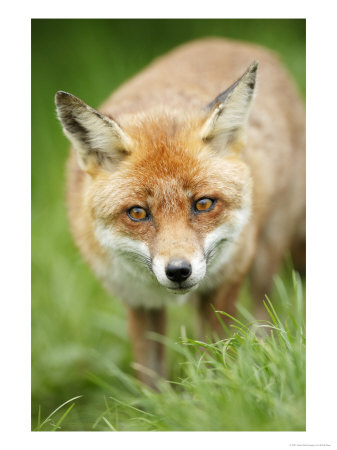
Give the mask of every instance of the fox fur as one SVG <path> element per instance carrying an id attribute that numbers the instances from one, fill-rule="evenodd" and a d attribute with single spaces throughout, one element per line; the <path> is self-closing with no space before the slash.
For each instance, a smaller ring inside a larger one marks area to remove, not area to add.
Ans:
<path id="1" fill-rule="evenodd" d="M 235 303 L 244 280 L 249 276 L 251 289 L 257 305 L 261 304 L 285 253 L 291 250 L 295 263 L 302 269 L 305 263 L 305 118 L 304 107 L 291 79 L 276 56 L 270 51 L 255 45 L 222 39 L 203 39 L 179 47 L 156 61 L 122 86 L 96 111 L 74 96 L 61 91 L 56 94 L 57 112 L 65 133 L 73 147 L 69 162 L 67 195 L 70 224 L 76 242 L 85 259 L 110 292 L 123 300 L 128 307 L 130 336 L 134 347 L 134 356 L 140 379 L 154 386 L 155 374 L 165 376 L 164 347 L 146 337 L 149 331 L 165 334 L 165 306 L 169 303 L 197 298 L 202 322 L 219 332 L 219 325 L 211 306 L 235 315 Z"/>

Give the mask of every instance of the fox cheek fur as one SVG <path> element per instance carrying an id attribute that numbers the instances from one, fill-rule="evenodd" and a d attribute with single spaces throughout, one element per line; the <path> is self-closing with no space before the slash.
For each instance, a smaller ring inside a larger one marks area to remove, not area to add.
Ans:
<path id="1" fill-rule="evenodd" d="M 69 162 L 67 194 L 69 217 L 75 240 L 83 255 L 110 292 L 122 298 L 128 306 L 129 330 L 139 377 L 150 385 L 156 385 L 155 374 L 165 376 L 165 359 L 162 345 L 147 338 L 148 331 L 165 334 L 165 305 L 177 299 L 187 300 L 191 294 L 197 298 L 204 332 L 209 327 L 221 334 L 221 329 L 211 306 L 235 315 L 235 303 L 245 278 L 250 275 L 252 293 L 258 306 L 268 290 L 285 252 L 291 250 L 299 266 L 303 267 L 305 244 L 305 117 L 302 103 L 291 81 L 276 57 L 271 52 L 256 46 L 218 39 L 207 39 L 185 45 L 160 59 L 116 91 L 98 112 L 73 95 L 60 90 L 56 95 L 57 113 L 65 134 L 72 143 L 73 149 Z M 258 62 L 251 62 L 257 57 L 260 65 L 257 84 Z"/>

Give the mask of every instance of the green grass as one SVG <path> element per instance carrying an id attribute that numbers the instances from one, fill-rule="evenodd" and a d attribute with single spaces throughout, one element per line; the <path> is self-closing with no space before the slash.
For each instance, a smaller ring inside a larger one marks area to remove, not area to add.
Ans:
<path id="1" fill-rule="evenodd" d="M 186 427 L 193 429 L 214 429 L 203 410 L 207 411 L 216 426 L 235 426 L 238 410 L 247 409 L 247 417 L 241 426 L 291 429 L 295 426 L 304 427 L 304 372 L 295 380 L 291 359 L 300 348 L 295 346 L 283 358 L 290 357 L 282 367 L 279 343 L 276 338 L 274 350 L 275 360 L 264 374 L 268 376 L 262 390 L 270 385 L 269 396 L 275 407 L 262 415 L 263 407 L 272 405 L 264 399 L 254 407 L 260 412 L 249 420 L 248 411 L 253 417 L 253 405 L 244 405 L 244 394 L 247 385 L 239 371 L 241 358 L 260 348 L 257 361 L 262 362 L 266 344 L 256 345 L 252 335 L 245 339 L 239 333 L 229 346 L 231 351 L 236 347 L 239 352 L 227 366 L 218 361 L 216 348 L 206 354 L 208 359 L 217 362 L 214 367 L 205 363 L 205 352 L 199 366 L 200 353 L 197 344 L 176 343 L 183 328 L 189 338 L 197 337 L 198 327 L 195 311 L 191 305 L 170 308 L 169 352 L 170 378 L 176 385 L 165 384 L 162 394 L 154 393 L 141 386 L 133 379 L 131 347 L 127 336 L 125 310 L 119 301 L 109 297 L 84 263 L 74 245 L 68 229 L 65 204 L 65 167 L 69 146 L 56 119 L 53 94 L 59 90 L 70 91 L 96 108 L 120 83 L 136 73 L 155 57 L 175 46 L 188 40 L 205 36 L 225 36 L 259 43 L 277 51 L 299 85 L 301 92 L 305 93 L 305 20 L 220 20 L 32 20 L 32 429 L 92 430 L 107 429 L 172 429 L 184 422 L 172 417 L 166 420 L 160 411 L 177 408 L 177 418 L 186 414 Z M 271 297 L 282 322 L 287 321 L 294 307 L 291 271 L 287 270 L 276 282 L 277 291 Z M 249 311 L 251 304 L 248 284 L 242 292 L 240 303 Z M 221 404 L 232 423 L 224 422 L 218 408 Z M 214 390 L 207 392 L 208 379 L 214 375 Z M 136 412 L 123 402 L 155 416 L 137 412 L 137 418 L 131 415 Z M 273 371 L 279 370 L 279 377 L 271 384 Z M 240 320 L 250 320 L 241 308 Z M 304 353 L 303 348 L 298 364 L 303 366 Z M 294 409 L 299 411 L 297 422 L 293 417 Z M 219 419 L 214 418 L 213 412 L 219 411 Z M 227 380 L 221 389 L 219 380 Z M 58 410 L 59 406 L 78 396 Z M 252 393 L 247 393 L 247 399 L 252 399 Z M 203 406 L 191 408 L 195 403 Z"/>
<path id="2" fill-rule="evenodd" d="M 299 431 L 305 430 L 305 345 L 304 298 L 302 281 L 294 271 L 292 277 L 292 286 L 285 286 L 279 279 L 274 294 L 280 301 L 285 294 L 288 300 L 282 310 L 286 313 L 281 320 L 273 303 L 267 298 L 265 304 L 269 317 L 266 321 L 251 321 L 234 319 L 228 338 L 214 342 L 201 342 L 184 336 L 178 341 L 153 335 L 153 339 L 163 340 L 170 351 L 173 365 L 177 368 L 173 381 L 162 380 L 159 385 L 159 392 L 151 390 L 135 379 L 133 375 L 123 372 L 110 360 L 105 376 L 88 372 L 87 377 L 100 391 L 100 412 L 84 429 L 120 431 Z M 70 414 L 75 399 L 71 399 L 41 422 L 41 412 L 37 420 L 36 430 L 74 429 Z M 85 406 L 83 397 L 77 404 L 77 417 L 84 415 Z M 242 304 L 240 304 L 241 315 L 251 316 Z M 228 315 L 220 311 L 219 315 Z"/>

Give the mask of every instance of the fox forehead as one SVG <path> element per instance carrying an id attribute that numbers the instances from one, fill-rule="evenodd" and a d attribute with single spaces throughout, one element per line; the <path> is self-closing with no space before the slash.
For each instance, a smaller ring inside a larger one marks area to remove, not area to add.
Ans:
<path id="1" fill-rule="evenodd" d="M 202 141 L 198 135 L 199 128 L 198 121 L 186 118 L 183 120 L 176 116 L 170 116 L 167 114 L 162 116 L 152 117 L 144 119 L 127 129 L 128 133 L 133 141 L 133 150 L 126 164 L 132 169 L 137 177 L 145 172 L 146 178 L 151 177 L 149 185 L 153 186 L 160 180 L 167 180 L 188 187 L 196 180 L 197 173 L 200 172 L 200 156 L 203 150 Z"/>
<path id="2" fill-rule="evenodd" d="M 241 202 L 244 189 L 248 182 L 249 175 L 247 166 L 240 159 L 233 156 L 227 158 L 216 156 L 208 146 L 203 142 L 198 133 L 198 120 L 179 122 L 174 118 L 157 118 L 131 126 L 126 130 L 132 139 L 133 147 L 130 155 L 113 171 L 98 170 L 92 181 L 91 189 L 92 205 L 97 215 L 101 217 L 114 215 L 122 209 L 136 205 L 160 209 L 160 211 L 172 214 L 173 210 L 183 210 L 190 201 L 204 196 L 217 197 L 222 196 L 229 206 L 239 208 Z"/>
<path id="3" fill-rule="evenodd" d="M 241 207 L 245 196 L 249 193 L 250 184 L 249 173 L 245 165 L 239 162 L 235 163 L 217 159 L 199 160 L 191 158 L 187 151 L 176 154 L 163 154 L 151 157 L 151 152 L 137 163 L 133 164 L 125 164 L 123 168 L 113 173 L 103 172 L 93 179 L 89 190 L 90 202 L 97 215 L 102 217 L 113 216 L 122 209 L 137 206 L 147 207 L 171 214 L 174 209 L 183 209 L 192 202 L 202 197 L 221 198 L 229 209 L 236 209 Z"/>

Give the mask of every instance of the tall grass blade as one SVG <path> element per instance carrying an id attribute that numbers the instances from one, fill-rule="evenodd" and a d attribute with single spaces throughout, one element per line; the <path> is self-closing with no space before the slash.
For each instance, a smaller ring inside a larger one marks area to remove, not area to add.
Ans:
<path id="1" fill-rule="evenodd" d="M 104 415 L 102 418 L 102 419 L 108 426 L 111 431 L 117 431 L 113 426 Z"/>
<path id="2" fill-rule="evenodd" d="M 65 412 L 58 421 L 55 425 L 51 430 L 51 431 L 55 431 L 59 428 L 60 428 L 61 423 L 63 422 L 66 417 L 70 412 L 75 405 L 75 403 L 73 403 Z"/>
<path id="3" fill-rule="evenodd" d="M 71 398 L 71 399 L 68 400 L 55 409 L 40 425 L 41 426 L 37 427 L 36 428 L 34 431 L 40 431 L 42 427 L 50 421 L 51 417 L 63 407 L 67 404 L 82 397 L 82 395 Z"/>

